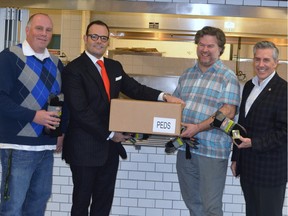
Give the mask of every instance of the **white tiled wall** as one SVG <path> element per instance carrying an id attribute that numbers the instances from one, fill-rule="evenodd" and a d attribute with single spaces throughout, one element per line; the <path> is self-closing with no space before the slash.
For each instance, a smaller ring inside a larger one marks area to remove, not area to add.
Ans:
<path id="1" fill-rule="evenodd" d="M 129 159 L 120 161 L 116 185 L 115 196 L 111 213 L 111 216 L 190 216 L 181 196 L 176 171 L 176 154 L 170 155 L 165 154 L 163 147 L 154 147 L 142 146 L 141 149 L 137 149 L 133 146 L 125 145 Z M 72 196 L 72 180 L 69 167 L 62 161 L 58 153 L 55 157 L 53 185 L 53 193 L 47 206 L 45 216 L 69 216 L 70 212 Z M 226 185 L 224 190 L 223 203 L 224 216 L 245 216 L 245 204 L 241 189 L 239 185 L 239 179 L 233 177 L 229 168 L 227 171 Z M 288 190 L 286 190 L 286 195 L 285 206 L 283 210 L 283 216 L 288 216 Z"/>
<path id="2" fill-rule="evenodd" d="M 62 11 L 62 23 L 61 25 L 62 29 L 61 46 L 61 50 L 69 57 L 69 61 L 79 56 L 81 52 L 80 48 L 82 39 L 82 15 L 81 11 Z"/>
<path id="3" fill-rule="evenodd" d="M 121 189 L 116 189 L 115 200 L 111 215 L 116 216 L 121 215 L 156 216 L 188 216 L 189 213 L 181 197 L 176 170 L 176 155 L 165 155 L 163 147 L 142 147 L 138 150 L 131 146 L 126 146 L 130 156 L 127 161 L 122 161 L 120 165 L 120 169 L 117 183 L 117 187 L 121 186 Z M 225 215 L 232 215 L 232 213 L 243 213 L 242 208 L 244 201 L 238 198 L 238 203 L 232 204 L 233 195 L 241 194 L 241 190 L 233 189 L 233 185 L 239 185 L 239 181 L 234 181 L 229 170 L 229 177 L 227 177 L 227 186 L 225 194 L 223 198 L 224 203 L 223 208 L 225 211 Z M 125 194 L 123 197 L 123 189 Z"/>

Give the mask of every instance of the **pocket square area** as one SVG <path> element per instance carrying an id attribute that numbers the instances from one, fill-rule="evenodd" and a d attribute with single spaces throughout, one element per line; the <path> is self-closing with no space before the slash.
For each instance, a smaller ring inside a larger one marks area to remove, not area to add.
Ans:
<path id="1" fill-rule="evenodd" d="M 118 81 L 122 79 L 122 76 L 118 76 L 120 77 L 116 77 L 115 80 L 116 81 Z"/>

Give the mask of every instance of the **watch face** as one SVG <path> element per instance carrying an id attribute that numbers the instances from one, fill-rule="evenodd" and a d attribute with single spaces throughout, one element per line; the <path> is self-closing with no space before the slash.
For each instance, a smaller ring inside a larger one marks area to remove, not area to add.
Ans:
<path id="1" fill-rule="evenodd" d="M 240 137 L 240 131 L 238 130 L 232 130 L 232 138 L 235 139 L 239 139 Z"/>

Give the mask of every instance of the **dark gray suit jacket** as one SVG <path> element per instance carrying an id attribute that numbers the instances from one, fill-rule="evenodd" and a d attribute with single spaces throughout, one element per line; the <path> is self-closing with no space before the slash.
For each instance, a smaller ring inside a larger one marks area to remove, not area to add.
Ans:
<path id="1" fill-rule="evenodd" d="M 71 62 L 65 67 L 62 73 L 62 87 L 65 97 L 65 101 L 69 111 L 69 124 L 65 135 L 62 156 L 67 163 L 79 166 L 101 166 L 106 162 L 108 154 L 109 146 L 116 144 L 112 141 L 107 139 L 110 133 L 109 129 L 109 123 L 110 103 L 106 94 L 103 82 L 100 74 L 96 67 L 89 57 L 85 53 Z M 134 99 L 156 101 L 161 91 L 156 90 L 140 84 L 125 73 L 121 64 L 117 61 L 105 57 L 104 62 L 110 82 L 110 91 L 111 99 L 119 97 L 120 92 Z M 118 142 L 119 146 L 121 150 L 122 145 Z"/>
<path id="2" fill-rule="evenodd" d="M 237 165 L 239 169 L 241 181 L 260 186 L 279 186 L 285 184 L 287 181 L 287 82 L 281 78 L 276 73 L 253 103 L 246 117 L 245 116 L 245 105 L 248 97 L 254 86 L 251 80 L 246 83 L 243 90 L 242 99 L 240 107 L 239 120 L 238 122 L 247 129 L 248 136 L 252 141 L 252 148 L 243 149 L 239 150 L 234 144 L 233 148 L 232 161 L 238 161 Z"/>

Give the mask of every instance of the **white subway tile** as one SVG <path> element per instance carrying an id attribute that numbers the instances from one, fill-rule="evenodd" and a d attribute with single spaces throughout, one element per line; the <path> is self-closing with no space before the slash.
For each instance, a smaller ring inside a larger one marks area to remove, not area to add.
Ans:
<path id="1" fill-rule="evenodd" d="M 69 181 L 69 178 L 65 176 L 64 177 L 60 176 L 54 176 L 53 179 L 53 184 L 60 185 L 68 185 Z"/>
<path id="2" fill-rule="evenodd" d="M 208 0 L 208 4 L 225 4 L 226 2 L 225 1 L 227 0 Z"/>
<path id="3" fill-rule="evenodd" d="M 241 187 L 240 189 L 238 186 L 232 186 L 226 185 L 224 189 L 224 193 L 228 194 L 232 194 L 236 195 L 234 194 L 238 195 L 242 193 Z"/>
<path id="4" fill-rule="evenodd" d="M 63 194 L 53 194 L 52 197 L 52 202 L 59 203 L 68 203 L 69 199 L 69 195 Z"/>
<path id="5" fill-rule="evenodd" d="M 60 203 L 60 210 L 61 212 L 65 212 L 69 213 L 71 211 L 72 203 Z"/>
<path id="6" fill-rule="evenodd" d="M 129 215 L 129 209 L 128 207 L 120 206 L 113 206 L 111 211 L 112 215 L 111 216 L 125 215 Z"/>
<path id="7" fill-rule="evenodd" d="M 288 3 L 287 0 L 285 1 L 279 1 L 279 7 L 286 7 L 287 8 L 288 7 Z M 287 214 L 288 216 L 288 212 L 287 210 Z"/>
<path id="8" fill-rule="evenodd" d="M 165 161 L 165 155 L 151 154 L 149 154 L 148 157 L 148 162 L 160 163 L 164 163 Z"/>
<path id="9" fill-rule="evenodd" d="M 171 173 L 173 172 L 169 173 L 165 173 L 163 174 L 164 178 L 163 181 L 166 182 L 176 182 L 178 185 L 178 177 L 176 172 Z"/>
<path id="10" fill-rule="evenodd" d="M 141 180 L 145 179 L 145 172 L 140 171 L 142 172 L 136 171 L 130 171 L 128 177 L 128 179 L 137 180 Z"/>
<path id="11" fill-rule="evenodd" d="M 174 201 L 173 199 L 173 208 L 177 209 L 186 210 L 187 210 L 187 208 L 184 202 L 183 201 L 183 200 L 178 199 L 180 200 L 175 199 Z"/>
<path id="12" fill-rule="evenodd" d="M 126 188 L 118 187 L 116 188 L 115 189 L 115 197 L 125 197 L 123 198 L 129 197 L 129 191 L 131 191 Z M 113 203 L 115 201 L 114 199 Z"/>
<path id="13" fill-rule="evenodd" d="M 144 190 L 129 190 L 129 197 L 132 198 L 146 198 L 146 191 Z"/>
<path id="14" fill-rule="evenodd" d="M 147 197 L 147 198 L 154 199 L 156 199 L 156 201 L 162 199 L 163 199 L 163 192 L 161 191 L 154 191 L 148 190 L 146 191 Z"/>
<path id="15" fill-rule="evenodd" d="M 47 205 L 46 209 L 50 211 L 59 211 L 60 209 L 60 204 L 55 202 L 54 202 L 50 201 L 52 202 L 47 203 Z"/>
<path id="16" fill-rule="evenodd" d="M 244 0 L 244 5 L 251 6 L 260 6 L 261 4 L 261 0 Z"/>
<path id="17" fill-rule="evenodd" d="M 130 198 L 121 198 L 120 205 L 122 206 L 133 207 L 137 207 L 138 205 L 138 199 Z"/>
<path id="18" fill-rule="evenodd" d="M 163 189 L 164 193 L 164 200 L 172 200 L 174 204 L 174 200 L 178 200 L 179 202 L 181 195 L 180 197 L 180 193 L 176 191 L 177 192 L 173 191 L 164 191 L 168 189 L 168 187 Z"/>
<path id="19" fill-rule="evenodd" d="M 204 4 L 208 3 L 208 0 L 190 0 L 190 3 L 199 3 Z"/>
<path id="20" fill-rule="evenodd" d="M 154 208 L 155 206 L 155 201 L 152 199 L 139 199 L 138 201 L 138 205 L 139 207 L 150 208 Z"/>
<path id="21" fill-rule="evenodd" d="M 143 154 L 156 154 L 156 148 L 153 146 L 141 146 L 141 149 L 138 151 L 141 152 Z M 142 64 L 143 66 L 143 61 Z"/>
<path id="22" fill-rule="evenodd" d="M 265 0 L 262 0 L 261 6 L 268 7 L 277 7 L 279 5 L 279 1 L 273 1 L 269 0 L 271 1 L 267 0 L 269 1 Z"/>
<path id="23" fill-rule="evenodd" d="M 145 163 L 138 163 L 138 170 L 141 171 L 148 171 L 152 172 L 150 171 L 155 171 L 155 163 L 151 163 L 150 159 L 149 162 Z"/>
<path id="24" fill-rule="evenodd" d="M 232 5 L 243 5 L 243 0 L 226 0 L 226 4 L 229 5 L 227 4 Z"/>
<path id="25" fill-rule="evenodd" d="M 157 181 L 162 181 L 163 179 L 163 174 L 158 172 L 154 173 L 150 172 L 147 172 L 146 176 L 146 180 Z"/>
<path id="26" fill-rule="evenodd" d="M 156 164 L 156 172 L 167 172 L 171 173 L 172 172 L 172 168 L 173 168 L 172 164 Z"/>
<path id="27" fill-rule="evenodd" d="M 176 164 L 176 154 L 172 154 L 170 155 L 166 155 L 165 158 L 165 163 L 169 163 Z"/>
<path id="28" fill-rule="evenodd" d="M 55 193 L 57 193 L 55 194 L 60 193 L 61 189 L 61 187 L 62 186 L 53 184 L 52 187 L 52 191 L 53 195 Z"/>
<path id="29" fill-rule="evenodd" d="M 164 208 L 164 214 L 162 215 L 169 216 L 175 216 L 180 214 L 180 210 L 177 210 Z"/>
<path id="30" fill-rule="evenodd" d="M 154 190 L 155 188 L 155 181 L 138 181 L 138 189 L 147 190 Z"/>
<path id="31" fill-rule="evenodd" d="M 121 188 L 128 189 L 136 189 L 137 187 L 137 181 L 127 180 L 121 180 L 121 184 L 120 182 Z"/>
<path id="32" fill-rule="evenodd" d="M 130 162 L 122 161 L 120 164 L 121 169 L 124 170 L 129 171 L 138 170 L 138 163 L 134 162 Z"/>
<path id="33" fill-rule="evenodd" d="M 171 208 L 172 206 L 172 201 L 170 200 L 156 200 L 156 206 L 154 207 L 158 208 L 162 208 L 166 209 L 167 208 Z M 165 210 L 164 211 L 165 213 Z"/>
<path id="34" fill-rule="evenodd" d="M 145 208 L 139 208 L 131 207 L 133 208 L 129 208 L 129 215 L 138 216 L 146 216 L 145 213 Z"/>
<path id="35" fill-rule="evenodd" d="M 189 3 L 189 0 L 172 0 L 174 4 L 175 3 Z"/>
<path id="36" fill-rule="evenodd" d="M 128 179 L 129 171 L 127 170 L 120 170 L 122 169 L 118 170 L 117 175 L 117 179 Z"/>
<path id="37" fill-rule="evenodd" d="M 245 200 L 243 194 L 239 195 L 233 195 L 233 199 L 232 202 L 236 204 L 239 204 L 237 203 L 242 204 L 244 205 L 245 204 Z"/>
<path id="38" fill-rule="evenodd" d="M 58 212 L 52 211 L 51 214 L 51 216 L 69 216 L 69 213 L 62 212 Z"/>
<path id="39" fill-rule="evenodd" d="M 171 191 L 172 189 L 172 183 L 170 182 L 156 182 L 155 185 L 155 190 L 164 191 Z"/>
<path id="40" fill-rule="evenodd" d="M 242 211 L 242 205 L 240 204 L 227 204 L 226 202 L 225 207 L 225 211 L 230 212 L 234 212 L 238 213 L 236 212 L 241 213 Z"/>
<path id="41" fill-rule="evenodd" d="M 131 155 L 131 161 L 134 162 L 147 162 L 148 160 L 148 155 L 146 154 L 140 154 L 134 153 L 132 154 Z"/>
<path id="42" fill-rule="evenodd" d="M 151 208 L 150 208 L 146 210 L 146 216 L 156 216 L 165 215 L 163 213 L 163 209 Z"/>

